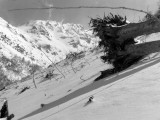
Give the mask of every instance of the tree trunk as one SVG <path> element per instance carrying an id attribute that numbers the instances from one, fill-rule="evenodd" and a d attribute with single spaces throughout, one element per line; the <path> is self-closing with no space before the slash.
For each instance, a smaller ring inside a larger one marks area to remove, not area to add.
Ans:
<path id="1" fill-rule="evenodd" d="M 112 36 L 112 37 L 117 36 L 119 37 L 114 39 L 120 42 L 120 44 L 122 44 L 130 40 L 130 38 L 135 38 L 142 35 L 146 35 L 158 32 L 160 32 L 160 22 L 157 21 L 153 19 L 151 19 L 144 22 L 136 23 L 130 23 L 126 25 L 116 27 L 112 26 L 110 27 L 106 27 L 105 32 L 106 30 L 106 34 Z M 160 50 L 160 40 L 156 41 L 155 41 L 139 44 L 135 44 L 127 45 L 125 46 L 125 50 L 119 51 L 118 50 L 118 55 L 125 55 L 129 54 L 137 56 L 143 56 L 148 55 L 152 53 L 159 52 Z"/>
<path id="2" fill-rule="evenodd" d="M 34 77 L 34 72 L 33 75 L 33 82 L 36 89 L 37 89 L 37 88 Z"/>
<path id="3" fill-rule="evenodd" d="M 72 69 L 75 74 L 76 72 L 76 71 L 74 67 L 73 68 L 73 63 L 71 61 L 71 65 L 70 63 Z"/>
<path id="4" fill-rule="evenodd" d="M 143 35 L 147 34 L 146 35 L 158 32 L 160 32 L 160 22 L 157 21 L 153 19 L 151 19 L 149 20 L 144 22 L 136 23 L 129 23 L 129 24 L 118 27 L 106 27 L 106 33 L 112 36 L 115 35 L 119 36 L 118 37 L 117 41 L 118 40 L 121 44 L 123 42 L 129 38 L 135 38 L 139 36 Z"/>
<path id="5" fill-rule="evenodd" d="M 154 41 L 141 44 L 131 45 L 130 45 L 126 47 L 126 51 L 124 52 L 119 52 L 119 54 L 122 54 L 120 55 L 125 54 L 131 54 L 137 56 L 143 56 L 151 54 L 151 53 L 160 52 L 160 40 L 156 41 Z"/>

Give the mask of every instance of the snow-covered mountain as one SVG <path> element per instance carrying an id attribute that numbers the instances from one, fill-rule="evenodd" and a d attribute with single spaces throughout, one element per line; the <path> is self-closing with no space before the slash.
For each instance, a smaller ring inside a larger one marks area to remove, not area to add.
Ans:
<path id="1" fill-rule="evenodd" d="M 28 66 L 32 64 L 36 64 L 42 67 L 46 67 L 51 64 L 50 60 L 46 57 L 48 57 L 55 63 L 65 59 L 66 55 L 72 52 L 77 52 L 86 51 L 91 49 L 98 45 L 98 39 L 93 34 L 92 36 L 92 31 L 88 30 L 88 31 L 83 28 L 83 26 L 76 24 L 64 24 L 59 22 L 53 21 L 45 21 L 39 20 L 35 21 L 31 21 L 24 25 L 17 27 L 15 27 L 10 24 L 1 18 L 0 19 L 0 52 L 1 56 L 0 57 L 1 61 L 0 63 L 1 69 L 0 69 L 2 73 L 6 75 L 8 79 L 15 80 L 19 80 L 23 77 L 25 77 L 30 69 Z"/>
<path id="2" fill-rule="evenodd" d="M 64 24 L 53 21 L 43 21 L 39 20 L 37 21 L 32 21 L 27 24 L 24 25 L 19 27 L 22 31 L 23 30 L 28 33 L 28 35 L 33 39 L 29 41 L 33 44 L 39 49 L 43 50 L 47 55 L 48 56 L 50 56 L 53 61 L 57 62 L 65 58 L 65 55 L 71 52 L 76 52 L 85 51 L 97 45 L 96 39 L 94 37 L 91 33 L 92 32 L 87 32 L 81 25 L 71 24 Z"/>

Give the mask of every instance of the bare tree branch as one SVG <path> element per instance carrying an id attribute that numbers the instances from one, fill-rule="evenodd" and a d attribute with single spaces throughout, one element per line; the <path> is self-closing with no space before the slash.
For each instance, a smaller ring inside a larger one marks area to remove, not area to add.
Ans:
<path id="1" fill-rule="evenodd" d="M 46 54 L 43 50 L 39 50 L 42 52 L 43 52 L 43 53 L 47 58 L 54 66 L 61 74 L 65 79 L 65 76 L 58 68 L 54 63 Z"/>

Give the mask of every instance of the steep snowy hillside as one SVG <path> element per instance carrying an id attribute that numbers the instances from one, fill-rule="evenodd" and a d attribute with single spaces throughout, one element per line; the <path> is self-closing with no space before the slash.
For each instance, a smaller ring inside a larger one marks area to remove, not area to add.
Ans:
<path id="1" fill-rule="evenodd" d="M 39 20 L 35 21 L 32 21 L 22 26 L 16 27 L 13 26 L 1 18 L 0 19 L 0 51 L 1 57 L 0 55 L 1 63 L 0 61 L 1 70 L 0 68 L 1 73 L 5 74 L 9 80 L 19 80 L 23 77 L 27 76 L 29 74 L 28 70 L 32 69 L 31 64 L 35 64 L 41 67 L 46 67 L 51 64 L 51 61 L 46 58 L 48 57 L 55 63 L 65 59 L 66 55 L 69 53 L 85 51 L 89 50 L 97 46 L 98 40 L 98 39 L 93 36 L 91 31 L 86 31 L 81 25 L 71 24 L 64 24 L 53 21 L 43 21 Z"/>
<path id="2" fill-rule="evenodd" d="M 128 69 L 123 71 L 118 74 L 93 82 L 100 74 L 100 71 L 112 67 L 104 63 L 99 59 L 102 54 L 92 54 L 84 57 L 89 60 L 90 64 L 84 64 L 79 70 L 76 74 L 72 71 L 66 74 L 66 78 L 61 78 L 56 80 L 56 76 L 50 80 L 46 80 L 42 82 L 37 82 L 38 89 L 34 88 L 33 84 L 32 79 L 11 87 L 11 89 L 5 90 L 1 93 L 1 98 L 6 97 L 9 103 L 9 112 L 15 114 L 15 118 L 12 120 L 107 120 L 158 120 L 160 117 L 159 113 L 160 109 L 159 102 L 160 104 L 160 94 L 159 96 L 160 88 L 159 86 L 160 78 L 159 74 L 160 70 L 160 59 L 152 59 L 147 62 L 142 62 Z M 20 94 L 16 94 L 25 86 L 30 86 L 31 88 Z M 89 102 L 90 95 L 94 97 L 92 101 L 93 102 Z M 77 64 L 76 69 L 80 65 L 79 61 L 76 61 Z M 38 77 L 36 80 L 37 81 L 41 80 Z M 40 72 L 38 76 L 42 76 Z M 45 105 L 42 107 L 41 105 Z"/>
<path id="3" fill-rule="evenodd" d="M 81 25 L 73 24 L 65 24 L 59 23 L 55 21 L 44 21 L 39 20 L 35 21 L 32 21 L 27 24 L 23 25 L 18 28 L 22 29 L 28 33 L 33 38 L 35 43 L 39 48 L 43 48 L 48 55 L 49 55 L 53 54 L 55 59 L 56 58 L 59 62 L 59 59 L 64 59 L 65 55 L 71 52 L 76 52 L 85 51 L 94 47 L 97 45 L 97 39 L 93 36 L 91 32 L 84 30 L 84 29 Z"/>

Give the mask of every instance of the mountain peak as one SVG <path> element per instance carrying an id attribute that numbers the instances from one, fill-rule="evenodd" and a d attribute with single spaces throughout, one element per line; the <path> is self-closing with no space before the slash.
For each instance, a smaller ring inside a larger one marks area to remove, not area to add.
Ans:
<path id="1" fill-rule="evenodd" d="M 84 29 L 82 25 L 69 23 L 63 24 L 62 22 L 50 21 L 39 20 L 31 21 L 21 26 L 17 27 L 15 27 L 11 25 L 7 22 L 1 18 L 0 19 L 0 53 L 3 54 L 0 58 L 1 59 L 6 59 L 7 63 L 3 62 L 0 62 L 0 64 L 4 69 L 10 73 L 14 74 L 14 76 L 17 76 L 17 74 L 13 69 L 9 69 L 8 65 L 17 64 L 22 67 L 23 73 L 20 72 L 18 78 L 21 78 L 27 75 L 27 72 L 29 68 L 24 65 L 32 64 L 36 64 L 42 67 L 46 67 L 51 64 L 52 64 L 50 60 L 54 63 L 58 62 L 66 58 L 66 55 L 70 53 L 77 52 L 86 51 L 93 48 L 98 45 L 97 44 L 97 40 L 99 40 L 92 35 L 93 34 L 88 34 Z M 13 62 L 17 60 L 20 64 Z M 13 77 L 16 78 L 18 77 Z"/>

